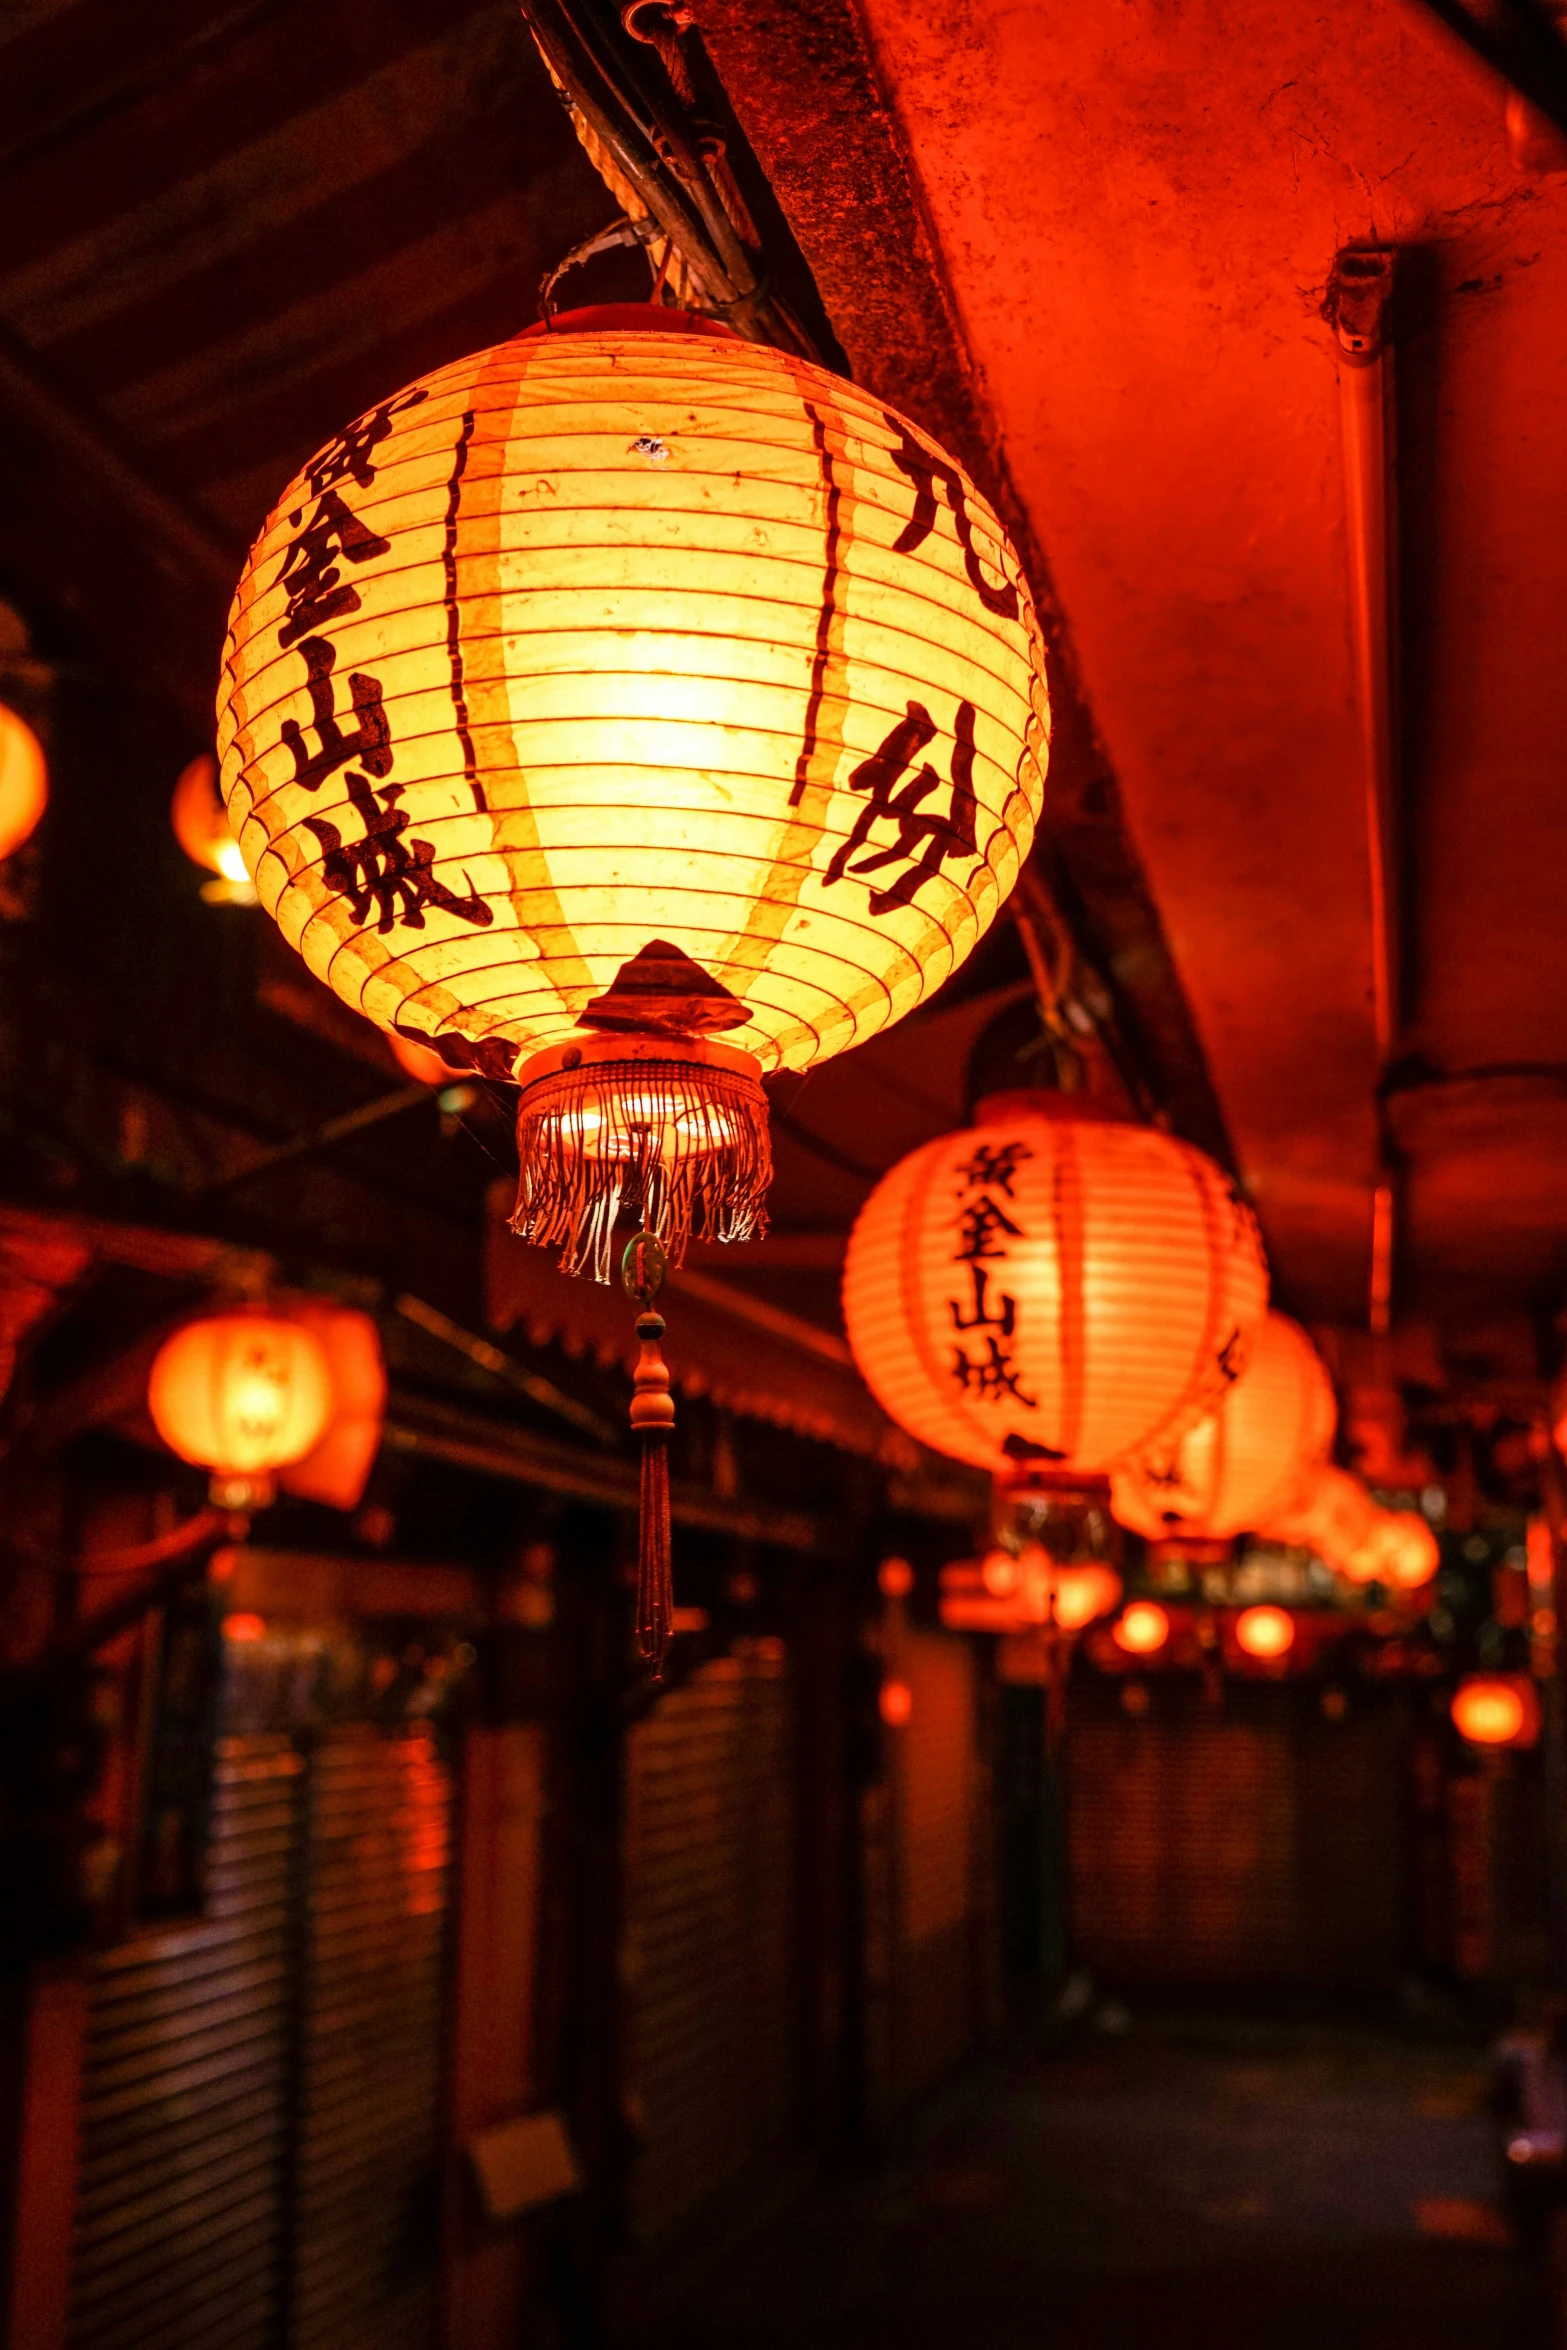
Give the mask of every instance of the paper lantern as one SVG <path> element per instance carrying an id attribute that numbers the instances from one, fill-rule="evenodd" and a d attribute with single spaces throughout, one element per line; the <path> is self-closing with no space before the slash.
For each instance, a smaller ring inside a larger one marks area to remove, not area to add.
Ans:
<path id="1" fill-rule="evenodd" d="M 1327 1372 L 1305 1332 L 1290 1318 L 1272 1311 L 1264 1319 L 1244 1370 L 1216 1410 L 1171 1447 L 1145 1453 L 1111 1480 L 1111 1507 L 1119 1522 L 1151 1540 L 1180 1535 L 1223 1540 L 1262 1525 L 1298 1503 L 1315 1470 L 1324 1463 L 1336 1429 L 1336 1405 Z"/>
<path id="2" fill-rule="evenodd" d="M 210 1470 L 219 1478 L 262 1478 L 309 1453 L 325 1431 L 333 1403 L 329 1361 L 320 1340 L 298 1323 L 263 1312 L 244 1311 L 210 1316 L 184 1325 L 165 1341 L 153 1363 L 148 1390 L 148 1407 L 161 1439 L 181 1458 Z"/>
<path id="3" fill-rule="evenodd" d="M 1244 1653 L 1259 1661 L 1271 1661 L 1283 1657 L 1292 1647 L 1296 1638 L 1294 1621 L 1286 1610 L 1270 1605 L 1259 1605 L 1244 1609 L 1236 1619 L 1234 1629 L 1235 1640 Z"/>
<path id="4" fill-rule="evenodd" d="M 1477 1746 L 1532 1746 L 1538 1734 L 1540 1714 L 1538 1695 L 1531 1680 L 1522 1675 L 1479 1675 L 1462 1681 L 1451 1700 L 1451 1715 L 1455 1726 L 1466 1740 Z"/>
<path id="5" fill-rule="evenodd" d="M 688 1233 L 737 1238 L 755 1229 L 769 1171 L 762 1072 L 811 1067 L 910 1012 L 965 958 L 1009 891 L 1038 816 L 1049 730 L 1041 637 L 1015 552 L 985 501 L 936 443 L 868 392 L 693 314 L 634 304 L 577 313 L 432 373 L 357 419 L 303 468 L 260 533 L 234 602 L 218 711 L 228 811 L 265 906 L 314 971 L 381 1027 L 438 1046 L 452 1065 L 521 1081 L 519 1231 L 607 1279 L 615 1213 L 629 1206 L 678 1258 Z"/>
<path id="6" fill-rule="evenodd" d="M 288 1318 L 316 1338 L 326 1358 L 331 1390 L 331 1406 L 327 1423 L 313 1447 L 279 1472 L 279 1482 L 286 1491 L 346 1512 L 359 1506 L 382 1441 L 388 1383 L 378 1326 L 369 1314 L 322 1299 L 300 1297 L 290 1301 Z"/>
<path id="7" fill-rule="evenodd" d="M 1350 1474 L 1329 1464 L 1317 1473 L 1303 1501 L 1291 1512 L 1254 1529 L 1265 1538 L 1313 1551 L 1335 1569 L 1368 1538 L 1374 1519 L 1374 1506 L 1364 1487 Z"/>
<path id="8" fill-rule="evenodd" d="M 1128 1605 L 1112 1629 L 1115 1641 L 1126 1653 L 1134 1655 L 1152 1654 L 1165 1645 L 1169 1636 L 1169 1618 L 1166 1610 L 1154 1602 L 1139 1600 Z"/>
<path id="9" fill-rule="evenodd" d="M 188 858 L 217 877 L 224 887 L 204 892 L 217 902 L 255 903 L 255 893 L 238 844 L 233 835 L 218 786 L 218 763 L 211 753 L 202 753 L 191 759 L 179 773 L 171 805 L 171 822 L 177 841 Z"/>
<path id="10" fill-rule="evenodd" d="M 1069 1488 L 1102 1480 L 1133 1452 L 1176 1441 L 1241 1373 L 1267 1301 L 1267 1273 L 1254 1217 L 1226 1177 L 1204 1154 L 1156 1130 L 1075 1114 L 1070 1095 L 1005 1095 L 982 1107 L 979 1125 L 920 1147 L 883 1178 L 861 1212 L 849 1241 L 842 1298 L 849 1341 L 862 1374 L 889 1416 L 924 1444 L 1002 1476 L 1028 1475 Z"/>
<path id="11" fill-rule="evenodd" d="M 1439 1544 L 1427 1521 L 1416 1512 L 1394 1512 L 1374 1508 L 1369 1529 L 1361 1541 L 1334 1563 L 1349 1580 L 1366 1585 L 1374 1581 L 1395 1589 L 1414 1590 L 1430 1581 L 1440 1566 Z"/>
<path id="12" fill-rule="evenodd" d="M 1063 1631 L 1078 1631 L 1100 1616 L 1110 1613 L 1119 1603 L 1123 1588 L 1120 1576 L 1106 1564 L 1095 1563 L 1082 1566 L 1063 1566 L 1056 1569 L 1053 1590 L 1053 1617 Z"/>
<path id="13" fill-rule="evenodd" d="M 0 861 L 10 856 L 28 840 L 41 818 L 48 800 L 47 762 L 37 734 L 21 715 L 4 703 L 0 703 Z"/>

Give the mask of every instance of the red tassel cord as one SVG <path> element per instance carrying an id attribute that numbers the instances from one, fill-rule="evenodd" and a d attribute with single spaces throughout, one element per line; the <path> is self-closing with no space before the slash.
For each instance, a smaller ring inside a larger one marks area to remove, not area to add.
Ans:
<path id="1" fill-rule="evenodd" d="M 633 1236 L 622 1261 L 622 1284 L 644 1308 L 635 1325 L 641 1349 L 634 1373 L 630 1422 L 641 1444 L 637 1627 L 638 1646 L 655 1680 L 661 1679 L 672 1623 L 673 1603 L 668 1448 L 675 1415 L 670 1376 L 659 1349 L 666 1323 L 649 1307 L 665 1276 L 664 1252 L 655 1236 L 644 1231 Z"/>

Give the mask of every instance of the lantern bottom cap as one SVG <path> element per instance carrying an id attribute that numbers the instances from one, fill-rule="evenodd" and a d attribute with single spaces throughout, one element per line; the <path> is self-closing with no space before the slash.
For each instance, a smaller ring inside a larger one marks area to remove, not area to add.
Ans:
<path id="1" fill-rule="evenodd" d="M 704 1037 L 596 1035 L 536 1054 L 519 1073 L 519 1193 L 511 1227 L 523 1239 L 561 1250 L 561 1270 L 610 1281 L 616 1224 L 625 1212 L 655 1235 L 677 1267 L 692 1237 L 721 1242 L 743 1241 L 765 1231 L 765 1196 L 772 1174 L 766 1098 L 755 1057 Z"/>

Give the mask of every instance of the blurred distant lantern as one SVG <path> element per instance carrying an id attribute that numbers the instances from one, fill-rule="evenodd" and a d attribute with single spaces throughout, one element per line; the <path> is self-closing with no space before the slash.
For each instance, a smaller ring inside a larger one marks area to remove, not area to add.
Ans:
<path id="1" fill-rule="evenodd" d="M 1234 1631 L 1237 1644 L 1248 1655 L 1260 1661 L 1275 1660 L 1288 1653 L 1295 1641 L 1296 1631 L 1293 1619 L 1284 1609 L 1270 1605 L 1259 1605 L 1243 1609 L 1235 1621 Z"/>
<path id="2" fill-rule="evenodd" d="M 1165 1645 L 1169 1635 L 1169 1618 L 1164 1608 L 1153 1602 L 1140 1600 L 1129 1603 L 1113 1628 L 1113 1638 L 1127 1654 L 1144 1655 L 1153 1653 Z"/>
<path id="3" fill-rule="evenodd" d="M 811 1066 L 905 1015 L 967 955 L 1010 889 L 1038 815 L 1049 729 L 1041 637 L 1015 552 L 985 501 L 940 447 L 866 391 L 694 313 L 630 304 L 575 313 L 429 375 L 350 424 L 291 483 L 256 543 L 233 605 L 219 710 L 224 793 L 263 902 L 314 970 L 366 1016 L 480 1072 L 521 1081 L 519 1231 L 607 1280 L 616 1211 L 631 1207 L 678 1259 L 689 1233 L 740 1238 L 757 1227 L 769 1171 L 762 1072 Z"/>
<path id="4" fill-rule="evenodd" d="M 894 1599 L 906 1599 L 914 1588 L 914 1572 L 908 1561 L 896 1556 L 883 1559 L 878 1570 L 878 1587 L 883 1596 Z"/>
<path id="5" fill-rule="evenodd" d="M 0 702 L 0 861 L 12 855 L 32 835 L 46 807 L 48 796 L 47 760 L 36 732 L 17 711 Z"/>
<path id="6" fill-rule="evenodd" d="M 1374 1508 L 1371 1525 L 1363 1540 L 1335 1563 L 1344 1575 L 1356 1583 L 1377 1582 L 1394 1589 L 1414 1590 L 1429 1582 L 1439 1569 L 1440 1553 L 1436 1538 L 1426 1520 L 1414 1511 L 1394 1512 Z"/>
<path id="7" fill-rule="evenodd" d="M 1122 1596 L 1122 1582 L 1115 1570 L 1101 1562 L 1077 1566 L 1061 1566 L 1055 1570 L 1053 1594 L 1055 1621 L 1063 1631 L 1075 1631 L 1114 1609 Z"/>
<path id="8" fill-rule="evenodd" d="M 290 484 L 251 552 L 232 611 L 218 706 L 227 810 L 263 903 L 315 973 L 382 1028 L 440 1048 L 449 1064 L 520 1082 L 517 1232 L 606 1280 L 623 1208 L 678 1264 L 689 1236 L 738 1240 L 760 1228 L 770 1168 L 763 1072 L 811 1067 L 912 1011 L 968 954 L 1010 889 L 1040 812 L 1049 720 L 1041 636 L 1016 554 L 984 499 L 935 442 L 867 392 L 695 313 L 632 305 L 574 313 L 431 374 L 349 424 Z M 647 1463 L 639 1636 L 650 1658 L 662 1654 L 667 1549 L 667 1391 L 632 1407 Z M 635 1297 L 650 1324 L 655 1255 L 642 1246 Z"/>
<path id="9" fill-rule="evenodd" d="M 258 1310 L 219 1314 L 188 1323 L 164 1342 L 152 1366 L 147 1403 L 158 1433 L 175 1454 L 213 1473 L 216 1499 L 236 1498 L 219 1487 L 242 1486 L 250 1489 L 235 1505 L 254 1506 L 269 1496 L 273 1471 L 303 1459 L 323 1437 L 332 1409 L 332 1382 L 327 1353 L 319 1339 L 298 1322 Z"/>
<path id="10" fill-rule="evenodd" d="M 1452 1720 L 1462 1736 L 1473 1745 L 1530 1747 L 1538 1736 L 1540 1716 L 1539 1700 L 1533 1682 L 1524 1675 L 1472 1676 L 1459 1684 L 1451 1703 Z"/>
<path id="11" fill-rule="evenodd" d="M 1363 1485 L 1347 1472 L 1331 1465 L 1320 1468 L 1297 1507 L 1253 1529 L 1265 1538 L 1313 1551 L 1335 1569 L 1369 1537 L 1375 1516 L 1375 1506 Z"/>
<path id="12" fill-rule="evenodd" d="M 327 1360 L 331 1393 L 330 1413 L 320 1437 L 301 1457 L 280 1469 L 278 1482 L 286 1491 L 342 1511 L 354 1510 L 361 1500 L 381 1444 L 387 1393 L 387 1376 L 378 1328 L 372 1316 L 329 1299 L 292 1297 L 287 1317 L 316 1339 Z"/>
<path id="13" fill-rule="evenodd" d="M 879 1694 L 879 1710 L 882 1721 L 890 1727 L 904 1727 L 911 1721 L 913 1709 L 913 1693 L 908 1683 L 897 1679 L 882 1681 Z"/>
<path id="14" fill-rule="evenodd" d="M 1215 1411 L 1170 1447 L 1146 1451 L 1111 1480 L 1112 1510 L 1121 1524 L 1152 1540 L 1177 1535 L 1223 1540 L 1267 1523 L 1296 1504 L 1328 1453 L 1338 1420 L 1331 1382 L 1317 1352 L 1298 1323 L 1271 1311 L 1260 1328 L 1244 1370 Z"/>
<path id="15" fill-rule="evenodd" d="M 948 1629 L 1005 1632 L 1027 1630 L 1054 1623 L 1063 1632 L 1075 1632 L 1117 1607 L 1123 1590 L 1120 1574 L 1101 1560 L 1061 1565 L 1039 1542 L 1028 1542 L 1015 1554 L 998 1545 L 976 1562 L 963 1560 L 941 1570 L 941 1619 Z"/>
<path id="16" fill-rule="evenodd" d="M 981 1106 L 977 1126 L 918 1148 L 879 1183 L 849 1239 L 842 1296 L 849 1340 L 861 1373 L 891 1418 L 923 1443 L 990 1471 L 1012 1487 L 1077 1491 L 1097 1489 L 1130 1454 L 1176 1443 L 1241 1374 L 1267 1302 L 1267 1274 L 1255 1220 L 1226 1177 L 1204 1154 L 1158 1131 L 1083 1114 L 1068 1094 L 1003 1095 Z"/>
<path id="17" fill-rule="evenodd" d="M 186 764 L 177 780 L 171 806 L 171 822 L 178 843 L 189 858 L 218 878 L 203 887 L 202 895 L 212 903 L 255 904 L 256 893 L 229 824 L 218 786 L 218 764 L 212 753 L 200 753 Z"/>

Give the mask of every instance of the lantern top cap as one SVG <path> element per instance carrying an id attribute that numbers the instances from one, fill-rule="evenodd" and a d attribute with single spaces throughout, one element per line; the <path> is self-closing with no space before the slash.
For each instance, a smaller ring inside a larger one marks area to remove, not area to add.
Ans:
<path id="1" fill-rule="evenodd" d="M 550 315 L 523 330 L 516 339 L 521 340 L 568 334 L 620 334 L 641 332 L 734 340 L 742 340 L 727 323 L 702 313 L 654 303 L 616 303 L 585 306 L 576 310 Z"/>
<path id="2" fill-rule="evenodd" d="M 996 1125 L 1025 1117 L 1041 1118 L 1057 1122 L 1132 1123 L 1128 1113 L 1087 1092 L 1065 1092 L 1054 1088 L 1039 1087 L 1010 1089 L 986 1095 L 976 1102 L 972 1115 L 974 1126 Z"/>

